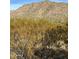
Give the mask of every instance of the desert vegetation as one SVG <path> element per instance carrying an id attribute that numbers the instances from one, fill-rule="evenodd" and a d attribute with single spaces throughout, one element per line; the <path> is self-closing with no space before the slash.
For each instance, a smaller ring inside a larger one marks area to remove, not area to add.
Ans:
<path id="1" fill-rule="evenodd" d="M 11 16 L 10 25 L 10 55 L 11 53 L 10 58 L 13 59 L 68 59 L 68 22 L 67 15 L 61 14 L 58 14 L 54 15 L 56 14 L 52 15 L 54 14 L 50 15 L 53 17 L 44 17 L 44 16 L 40 18 L 41 17 L 35 17 L 35 16 L 33 17 L 29 15 L 29 16 L 22 15 L 21 17 L 21 15 L 16 17 L 15 16 Z M 59 13 L 59 11 L 57 12 Z"/>
<path id="2" fill-rule="evenodd" d="M 67 40 L 67 25 L 68 27 L 67 23 L 61 23 L 63 24 L 59 23 L 54 23 L 47 19 L 43 19 L 45 18 L 41 19 L 37 19 L 39 20 L 33 19 L 18 19 L 14 20 L 16 19 L 11 19 L 11 26 L 10 24 L 11 30 L 11 51 L 17 56 L 19 54 L 23 54 L 21 55 L 20 55 L 17 57 L 16 58 L 20 57 L 19 58 L 23 59 L 24 56 L 24 59 L 28 58 L 29 59 L 33 59 L 34 56 L 34 58 L 35 59 L 35 58 L 37 59 L 40 57 L 37 56 L 41 53 L 42 52 L 46 54 L 47 53 L 47 54 L 52 50 L 55 52 L 59 50 L 66 51 L 67 51 L 67 43 L 68 45 Z M 46 49 L 44 48 L 48 49 L 52 49 L 47 52 L 45 52 L 45 50 L 40 52 L 40 53 L 35 51 L 40 51 L 40 49 Z M 53 55 L 55 54 L 51 54 L 51 55 L 53 59 Z M 42 57 L 40 56 L 42 58 L 46 59 L 42 56 Z M 35 53 L 36 55 L 33 54 Z M 47 56 L 46 58 L 48 59 Z M 67 52 L 66 53 L 67 55 Z M 23 55 L 23 58 L 22 56 Z M 67 56 L 66 57 L 67 59 Z M 37 58 L 36 57 L 38 57 L 38 58 Z"/>

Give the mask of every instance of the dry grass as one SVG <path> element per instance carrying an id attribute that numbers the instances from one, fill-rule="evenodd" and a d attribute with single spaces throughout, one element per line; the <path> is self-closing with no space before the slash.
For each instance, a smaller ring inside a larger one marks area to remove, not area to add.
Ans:
<path id="1" fill-rule="evenodd" d="M 65 21 L 62 23 L 58 22 L 58 23 L 53 22 L 50 20 L 42 18 L 43 19 L 33 19 L 29 18 L 21 19 L 17 18 L 15 19 L 11 18 L 11 19 L 10 23 L 11 22 L 10 26 L 11 30 L 10 35 L 11 33 L 11 41 L 10 45 L 11 43 L 11 47 L 16 53 L 16 49 L 21 49 L 26 53 L 24 53 L 27 57 L 28 55 L 28 59 L 34 59 L 32 57 L 35 49 L 40 48 L 42 48 L 43 47 L 42 42 L 42 40 L 45 40 L 44 36 L 45 38 L 45 33 L 48 31 L 52 31 L 50 30 L 55 29 L 56 30 L 58 26 L 62 26 L 60 27 L 64 30 L 67 30 L 67 21 Z"/>

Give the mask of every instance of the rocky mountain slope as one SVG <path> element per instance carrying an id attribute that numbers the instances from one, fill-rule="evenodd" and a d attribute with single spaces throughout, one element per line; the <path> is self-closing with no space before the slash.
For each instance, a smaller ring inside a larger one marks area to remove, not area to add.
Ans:
<path id="1" fill-rule="evenodd" d="M 67 16 L 67 12 L 68 12 L 67 8 L 68 8 L 67 4 L 63 3 L 47 2 L 40 2 L 42 3 L 38 3 L 26 4 L 19 8 L 13 12 L 11 12 L 11 16 L 16 17 L 14 16 L 21 17 L 19 16 L 25 17 L 29 17 L 27 16 L 31 17 L 35 17 L 36 18 L 37 17 L 42 18 L 43 17 L 52 18 L 56 18 L 57 16 L 57 18 L 62 16 L 63 17 Z"/>

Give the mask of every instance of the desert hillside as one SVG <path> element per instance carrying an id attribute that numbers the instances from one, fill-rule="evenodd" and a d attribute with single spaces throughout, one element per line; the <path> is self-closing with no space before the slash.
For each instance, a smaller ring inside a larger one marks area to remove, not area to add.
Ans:
<path id="1" fill-rule="evenodd" d="M 22 17 L 20 16 L 25 17 L 33 17 L 37 18 L 35 17 L 42 18 L 44 17 L 45 19 L 45 17 L 48 18 L 56 18 L 57 17 L 58 18 L 62 16 L 63 17 L 67 17 L 67 14 L 68 10 L 67 9 L 68 7 L 66 3 L 62 3 L 50 2 L 42 2 L 38 3 L 26 4 L 19 8 L 13 12 L 11 12 L 11 16 L 16 17 L 14 16 L 18 17 Z"/>
<path id="2" fill-rule="evenodd" d="M 41 2 L 39 3 L 25 4 L 21 7 L 13 11 L 11 11 L 10 29 L 10 43 L 11 59 L 68 59 L 68 7 L 66 3 L 62 3 L 50 2 Z"/>

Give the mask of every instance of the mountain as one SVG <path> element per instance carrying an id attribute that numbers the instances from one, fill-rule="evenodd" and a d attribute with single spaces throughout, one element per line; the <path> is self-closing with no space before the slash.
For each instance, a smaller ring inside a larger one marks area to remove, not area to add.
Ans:
<path id="1" fill-rule="evenodd" d="M 68 7 L 69 6 L 65 3 L 49 2 L 41 2 L 39 3 L 25 4 L 21 7 L 12 12 L 11 13 L 11 17 L 27 17 L 40 18 L 46 18 L 44 17 L 49 18 L 59 18 L 57 19 L 61 18 L 61 16 L 63 17 L 67 17 Z"/>

